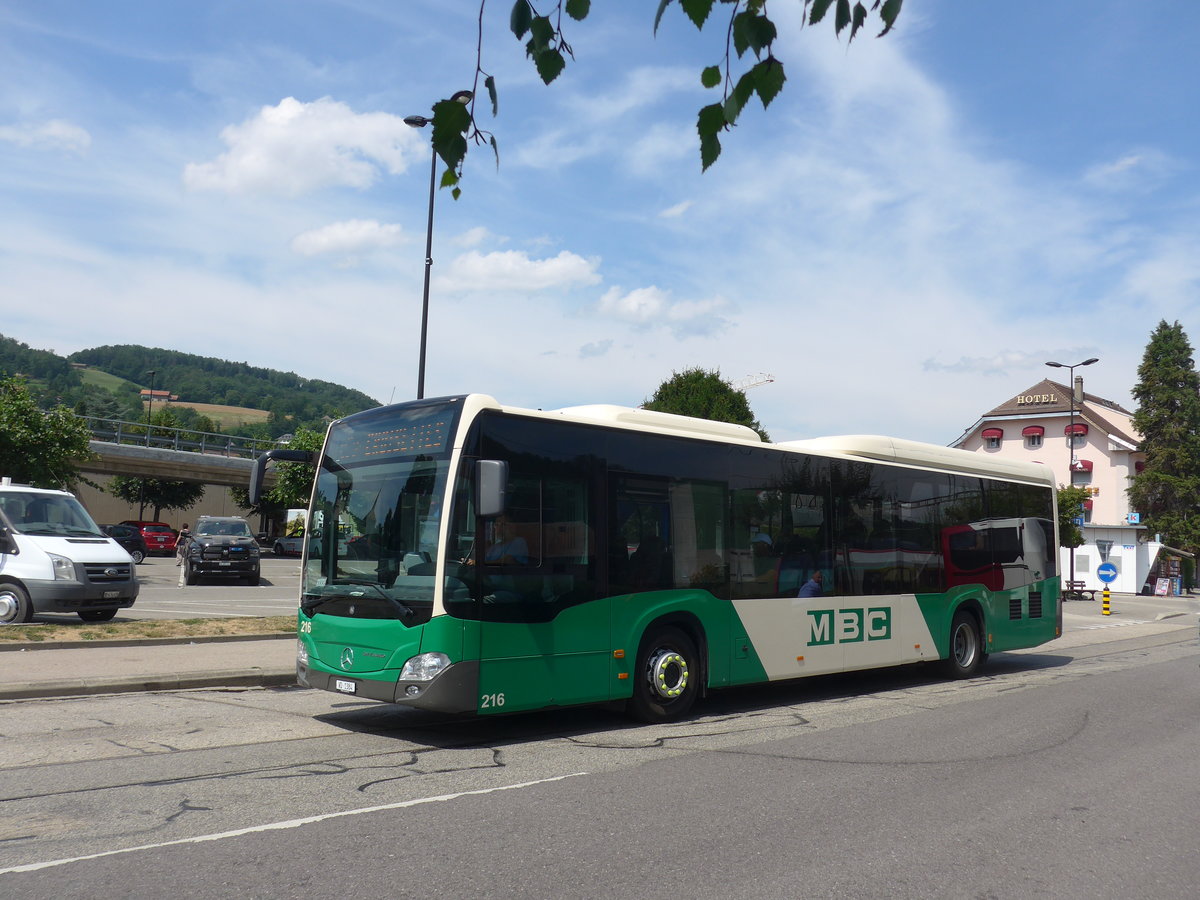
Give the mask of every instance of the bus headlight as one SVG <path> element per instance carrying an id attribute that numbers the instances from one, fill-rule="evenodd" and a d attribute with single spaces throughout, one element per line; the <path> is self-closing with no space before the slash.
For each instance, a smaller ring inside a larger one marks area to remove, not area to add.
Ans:
<path id="1" fill-rule="evenodd" d="M 298 640 L 297 645 L 296 658 L 299 665 L 307 666 L 309 662 L 309 655 L 303 640 Z"/>
<path id="2" fill-rule="evenodd" d="M 411 658 L 405 663 L 399 676 L 399 680 L 420 681 L 430 681 L 438 675 L 449 666 L 451 661 L 446 654 L 438 652 L 428 652 Z"/>
<path id="3" fill-rule="evenodd" d="M 73 561 L 65 557 L 48 553 L 47 555 L 51 562 L 55 581 L 76 581 L 75 567 Z"/>

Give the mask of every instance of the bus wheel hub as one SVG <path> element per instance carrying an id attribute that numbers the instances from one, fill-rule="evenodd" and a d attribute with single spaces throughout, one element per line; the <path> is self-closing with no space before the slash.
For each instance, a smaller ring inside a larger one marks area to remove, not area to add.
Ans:
<path id="1" fill-rule="evenodd" d="M 688 664 L 685 658 L 674 650 L 657 650 L 650 658 L 649 672 L 652 688 L 659 697 L 669 700 L 679 697 L 686 690 L 689 678 Z"/>

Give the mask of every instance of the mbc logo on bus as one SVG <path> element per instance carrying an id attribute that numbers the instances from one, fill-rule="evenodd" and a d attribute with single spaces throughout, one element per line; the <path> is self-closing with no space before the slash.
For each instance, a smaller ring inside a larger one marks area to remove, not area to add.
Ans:
<path id="1" fill-rule="evenodd" d="M 832 610 L 809 610 L 811 631 L 808 646 L 883 640 L 890 639 L 892 610 L 886 607 Z"/>

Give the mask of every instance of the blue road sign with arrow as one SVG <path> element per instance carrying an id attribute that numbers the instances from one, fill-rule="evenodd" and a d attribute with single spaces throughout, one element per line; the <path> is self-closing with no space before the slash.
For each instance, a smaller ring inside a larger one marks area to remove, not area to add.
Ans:
<path id="1" fill-rule="evenodd" d="M 1096 572 L 1098 578 L 1105 584 L 1109 584 L 1116 580 L 1118 576 L 1118 571 L 1115 565 L 1110 562 L 1106 562 L 1097 567 Z"/>

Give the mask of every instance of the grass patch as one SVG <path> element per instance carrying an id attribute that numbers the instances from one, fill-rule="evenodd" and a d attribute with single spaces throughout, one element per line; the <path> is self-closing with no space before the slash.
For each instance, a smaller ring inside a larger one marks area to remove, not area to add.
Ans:
<path id="1" fill-rule="evenodd" d="M 296 616 L 276 616 L 255 618 L 112 621 L 108 623 L 58 622 L 0 626 L 0 643 L 74 642 L 102 642 L 108 640 L 126 640 L 294 633 L 296 628 Z"/>

